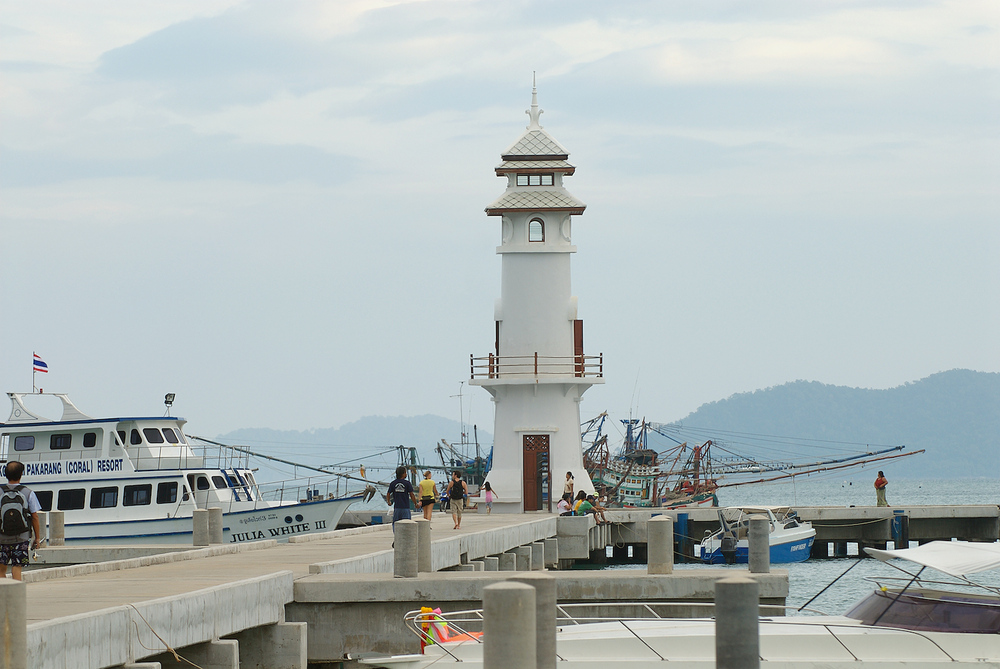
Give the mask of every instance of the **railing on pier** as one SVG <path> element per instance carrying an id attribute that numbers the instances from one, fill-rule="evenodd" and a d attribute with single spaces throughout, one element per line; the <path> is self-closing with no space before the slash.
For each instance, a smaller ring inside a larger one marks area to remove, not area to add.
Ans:
<path id="1" fill-rule="evenodd" d="M 470 379 L 491 379 L 502 378 L 568 376 L 579 377 L 603 378 L 603 352 L 596 356 L 580 354 L 569 356 L 553 356 L 539 355 L 536 351 L 533 355 L 513 356 L 500 356 L 493 354 L 477 357 L 470 354 Z"/>

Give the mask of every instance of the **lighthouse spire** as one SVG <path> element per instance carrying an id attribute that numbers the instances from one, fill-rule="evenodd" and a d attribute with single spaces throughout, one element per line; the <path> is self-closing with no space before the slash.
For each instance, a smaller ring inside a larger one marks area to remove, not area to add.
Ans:
<path id="1" fill-rule="evenodd" d="M 531 108 L 524 113 L 529 115 L 530 122 L 526 129 L 530 130 L 541 129 L 542 127 L 539 122 L 540 118 L 540 114 L 544 111 L 539 108 L 537 98 L 536 75 L 533 70 L 533 78 L 532 95 Z"/>

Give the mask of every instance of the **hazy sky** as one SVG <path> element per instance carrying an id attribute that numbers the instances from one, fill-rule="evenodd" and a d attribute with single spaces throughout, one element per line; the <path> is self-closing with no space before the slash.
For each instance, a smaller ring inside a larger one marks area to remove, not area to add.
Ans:
<path id="1" fill-rule="evenodd" d="M 52 370 L 39 378 L 46 391 L 68 391 L 82 410 L 95 415 L 159 414 L 167 391 L 195 434 L 216 434 L 242 427 L 301 429 L 337 426 L 368 414 L 460 416 L 457 394 L 468 375 L 469 355 L 490 352 L 500 275 L 499 220 L 482 211 L 505 187 L 492 170 L 527 123 L 532 71 L 537 71 L 543 126 L 569 150 L 578 171 L 566 186 L 589 207 L 574 223 L 574 281 L 588 354 L 605 353 L 606 383 L 585 395 L 583 415 L 637 413 L 665 423 L 726 395 L 801 379 L 861 387 L 887 388 L 953 367 L 1000 372 L 1000 82 L 1000 4 L 993 2 L 435 2 L 39 1 L 6 2 L 0 15 L 0 380 L 3 390 L 29 391 L 31 352 L 40 353 Z M 491 431 L 492 407 L 485 391 L 465 386 L 464 411 Z"/>

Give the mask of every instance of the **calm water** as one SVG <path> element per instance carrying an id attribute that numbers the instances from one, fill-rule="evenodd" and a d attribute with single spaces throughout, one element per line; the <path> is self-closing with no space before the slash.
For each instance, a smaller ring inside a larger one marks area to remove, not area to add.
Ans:
<path id="1" fill-rule="evenodd" d="M 836 480 L 807 480 L 790 483 L 746 486 L 721 490 L 719 496 L 720 504 L 725 506 L 758 504 L 785 505 L 874 506 L 875 500 L 873 472 L 870 476 Z M 894 480 L 890 479 L 887 500 L 892 508 L 904 508 L 908 505 L 923 504 L 1000 504 L 1000 479 L 928 480 Z M 876 587 L 865 577 L 904 576 L 901 572 L 877 560 L 865 559 L 808 607 L 832 614 L 839 614 Z M 858 560 L 855 556 L 844 559 L 811 560 L 801 563 L 774 566 L 789 571 L 789 606 L 801 606 Z M 975 575 L 969 580 L 1000 587 L 1000 571 Z M 679 571 L 706 568 L 697 564 L 679 564 L 674 568 Z M 613 565 L 611 569 L 644 569 L 646 565 Z M 746 571 L 746 565 L 716 566 L 712 567 Z M 942 580 L 951 578 L 933 571 Z M 856 547 L 851 543 L 849 552 L 856 553 Z M 933 572 L 926 570 L 923 576 Z"/>

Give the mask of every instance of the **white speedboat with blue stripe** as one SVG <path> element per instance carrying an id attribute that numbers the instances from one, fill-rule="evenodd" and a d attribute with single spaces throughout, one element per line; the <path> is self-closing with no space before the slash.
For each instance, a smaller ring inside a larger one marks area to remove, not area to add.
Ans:
<path id="1" fill-rule="evenodd" d="M 193 510 L 217 507 L 223 509 L 224 543 L 240 543 L 265 539 L 287 541 L 290 536 L 334 530 L 348 507 L 374 490 L 349 494 L 343 477 L 317 470 L 317 476 L 290 482 L 258 484 L 246 450 L 217 444 L 214 452 L 204 448 L 196 451 L 182 429 L 187 421 L 172 416 L 96 418 L 81 413 L 65 394 L 46 394 L 62 401 L 62 417 L 58 420 L 47 419 L 27 409 L 24 398 L 42 393 L 7 393 L 13 403 L 10 418 L 0 425 L 0 460 L 20 460 L 25 466 L 23 483 L 34 491 L 44 511 L 64 511 L 66 545 L 91 545 L 191 543 Z"/>
<path id="2" fill-rule="evenodd" d="M 798 518 L 789 507 L 773 506 L 743 506 L 719 509 L 720 529 L 708 534 L 696 549 L 697 555 L 704 562 L 713 564 L 734 563 L 747 563 L 749 554 L 748 528 L 750 515 L 762 515 L 768 518 L 769 526 L 770 563 L 788 563 L 804 561 L 809 558 L 816 532 L 811 524 Z"/>

